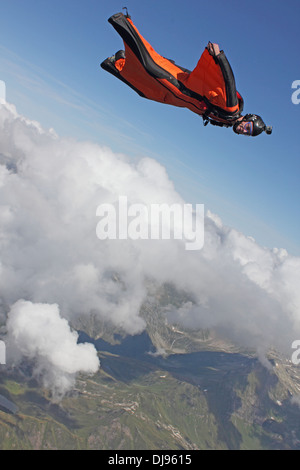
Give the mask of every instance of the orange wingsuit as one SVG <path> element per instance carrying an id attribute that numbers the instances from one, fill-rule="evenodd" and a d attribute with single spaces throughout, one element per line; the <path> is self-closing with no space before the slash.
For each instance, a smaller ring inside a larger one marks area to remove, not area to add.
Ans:
<path id="1" fill-rule="evenodd" d="M 212 52 L 212 48 L 206 47 L 196 67 L 192 72 L 177 65 L 172 61 L 159 55 L 141 35 L 129 16 L 122 13 L 117 13 L 108 20 L 124 40 L 125 50 L 120 57 L 108 58 L 100 66 L 114 75 L 135 90 L 139 95 L 148 99 L 167 104 L 187 108 L 217 124 L 222 125 L 232 126 L 241 113 L 243 106 L 243 99 L 236 89 L 234 76 L 230 65 L 223 51 L 216 55 Z"/>

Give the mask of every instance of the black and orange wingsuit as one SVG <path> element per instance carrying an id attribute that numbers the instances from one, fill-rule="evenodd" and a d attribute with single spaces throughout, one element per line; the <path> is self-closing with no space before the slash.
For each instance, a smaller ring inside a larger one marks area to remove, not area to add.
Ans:
<path id="1" fill-rule="evenodd" d="M 211 54 L 206 47 L 196 67 L 192 72 L 177 65 L 171 60 L 165 58 L 158 54 L 152 47 L 141 35 L 129 16 L 122 13 L 117 13 L 109 18 L 109 21 L 122 38 L 125 46 L 125 56 L 115 61 L 109 58 L 102 62 L 101 67 L 123 81 L 141 96 L 148 99 L 167 104 L 187 108 L 216 125 L 232 126 L 241 113 L 243 106 L 243 99 L 236 89 L 235 80 L 231 67 L 223 51 L 216 56 Z"/>

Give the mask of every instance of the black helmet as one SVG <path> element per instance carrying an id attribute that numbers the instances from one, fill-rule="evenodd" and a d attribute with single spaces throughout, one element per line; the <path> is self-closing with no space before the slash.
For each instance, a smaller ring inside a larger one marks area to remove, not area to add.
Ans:
<path id="1" fill-rule="evenodd" d="M 234 132 L 238 134 L 256 136 L 260 134 L 264 131 L 268 134 L 272 133 L 272 126 L 266 126 L 264 122 L 260 116 L 253 114 L 246 114 L 242 120 L 237 120 L 233 126 Z M 236 129 L 241 125 L 240 132 Z"/>

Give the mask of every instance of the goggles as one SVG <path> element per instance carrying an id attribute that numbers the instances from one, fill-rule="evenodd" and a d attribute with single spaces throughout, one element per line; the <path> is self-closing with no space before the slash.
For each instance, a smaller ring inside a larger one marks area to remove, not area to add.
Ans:
<path id="1" fill-rule="evenodd" d="M 253 122 L 251 121 L 242 121 L 236 126 L 235 131 L 239 134 L 240 134 L 252 136 L 253 134 Z"/>

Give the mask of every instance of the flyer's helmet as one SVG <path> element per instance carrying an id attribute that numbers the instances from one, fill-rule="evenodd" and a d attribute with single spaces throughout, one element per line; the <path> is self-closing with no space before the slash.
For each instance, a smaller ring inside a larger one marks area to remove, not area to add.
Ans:
<path id="1" fill-rule="evenodd" d="M 264 132 L 268 134 L 272 134 L 272 126 L 266 126 L 264 122 L 260 116 L 253 114 L 246 114 L 243 119 L 235 122 L 233 129 L 235 133 L 243 135 L 256 136 Z"/>

